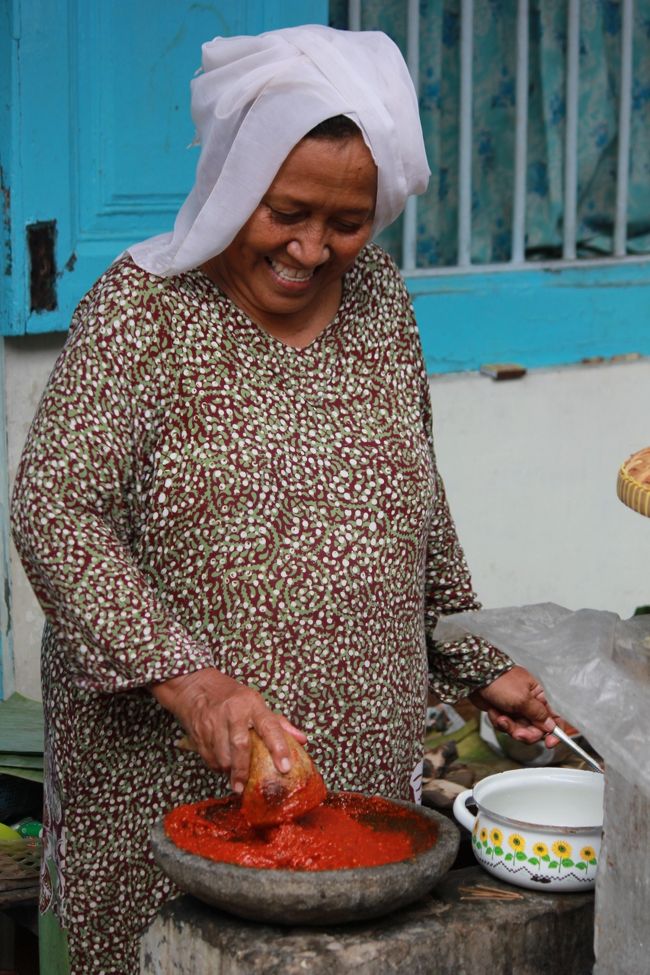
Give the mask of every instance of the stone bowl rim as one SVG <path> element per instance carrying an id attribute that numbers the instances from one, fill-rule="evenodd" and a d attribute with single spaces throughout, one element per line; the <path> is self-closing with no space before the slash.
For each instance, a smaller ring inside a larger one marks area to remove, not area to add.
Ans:
<path id="1" fill-rule="evenodd" d="M 385 873 L 409 863 L 419 863 L 438 850 L 442 840 L 446 843 L 452 840 L 455 834 L 460 840 L 460 831 L 454 822 L 437 810 L 405 800 L 395 799 L 361 792 L 353 794 L 373 798 L 380 798 L 413 811 L 438 824 L 439 832 L 437 842 L 428 848 L 401 860 L 373 866 L 360 866 L 316 871 L 267 867 L 253 867 L 202 857 L 177 847 L 164 831 L 164 823 L 162 819 L 157 821 L 152 828 L 152 837 L 158 842 L 161 838 L 180 856 L 198 861 L 201 865 L 214 864 L 226 875 L 232 871 L 233 876 L 252 876 L 260 873 L 293 880 L 300 877 L 321 877 L 328 880 L 349 877 L 351 873 L 374 871 Z"/>

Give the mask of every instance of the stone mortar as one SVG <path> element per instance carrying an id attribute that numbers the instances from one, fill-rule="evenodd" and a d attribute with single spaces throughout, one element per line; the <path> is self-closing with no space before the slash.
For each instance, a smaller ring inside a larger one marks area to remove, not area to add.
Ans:
<path id="1" fill-rule="evenodd" d="M 321 925 L 359 921 L 381 916 L 418 900 L 448 872 L 456 856 L 459 844 L 459 831 L 453 823 L 435 810 L 394 800 L 399 805 L 409 809 L 438 825 L 438 842 L 429 849 L 407 860 L 380 866 L 323 871 L 298 871 L 254 868 L 213 861 L 181 850 L 166 837 L 162 823 L 155 824 L 151 839 L 154 856 L 161 869 L 182 889 L 209 904 L 246 919 L 286 925 Z"/>

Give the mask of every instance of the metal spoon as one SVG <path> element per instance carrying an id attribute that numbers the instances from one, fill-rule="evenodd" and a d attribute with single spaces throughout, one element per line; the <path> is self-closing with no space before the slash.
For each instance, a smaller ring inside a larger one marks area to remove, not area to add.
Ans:
<path id="1" fill-rule="evenodd" d="M 593 771 L 603 774 L 603 771 L 595 759 L 591 756 L 583 749 L 568 735 L 558 726 L 556 725 L 550 733 L 560 739 L 585 761 L 589 765 Z"/>

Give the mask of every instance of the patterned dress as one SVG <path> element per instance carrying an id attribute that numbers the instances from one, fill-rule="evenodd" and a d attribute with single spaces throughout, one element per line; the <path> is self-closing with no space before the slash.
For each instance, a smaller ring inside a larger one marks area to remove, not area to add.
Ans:
<path id="1" fill-rule="evenodd" d="M 47 617 L 42 666 L 47 731 L 46 840 L 42 910 L 53 904 L 68 935 L 72 975 L 125 975 L 137 972 L 138 936 L 163 902 L 178 892 L 153 864 L 148 841 L 150 827 L 169 807 L 226 792 L 227 780 L 175 746 L 181 728 L 147 691 L 147 685 L 212 665 L 257 689 L 309 735 L 308 747 L 331 789 L 351 789 L 409 798 L 421 754 L 427 683 L 448 701 L 490 681 L 511 664 L 493 648 L 474 639 L 435 646 L 430 635 L 438 615 L 478 607 L 433 457 L 427 381 L 408 295 L 392 261 L 374 245 L 365 248 L 346 277 L 339 313 L 306 349 L 289 348 L 254 324 L 199 270 L 161 280 L 124 259 L 113 265 L 81 302 L 30 433 L 13 496 L 13 531 L 26 571 Z"/>

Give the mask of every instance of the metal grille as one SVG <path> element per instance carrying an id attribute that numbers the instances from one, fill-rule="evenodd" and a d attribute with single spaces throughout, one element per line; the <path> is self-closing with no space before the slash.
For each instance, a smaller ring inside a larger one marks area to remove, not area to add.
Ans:
<path id="1" fill-rule="evenodd" d="M 616 205 L 611 257 L 577 260 L 576 249 L 578 156 L 578 106 L 580 39 L 580 0 L 567 0 L 566 105 L 564 144 L 562 259 L 544 262 L 545 266 L 561 266 L 570 263 L 586 264 L 619 261 L 627 257 L 627 218 L 632 89 L 632 44 L 633 0 L 620 0 L 622 22 L 620 92 L 618 111 L 618 148 Z M 472 218 L 473 84 L 472 75 L 474 24 L 474 0 L 460 0 L 461 18 L 460 63 L 460 107 L 458 123 L 459 194 L 457 238 L 457 265 L 442 268 L 416 269 L 417 198 L 409 199 L 403 221 L 402 258 L 403 269 L 410 274 L 431 274 L 455 271 L 487 270 L 487 265 L 472 265 Z M 492 269 L 514 269 L 530 267 L 533 263 L 525 255 L 526 221 L 529 55 L 529 0 L 517 0 L 516 77 L 516 119 L 513 170 L 513 209 L 510 261 L 488 266 Z M 417 90 L 420 78 L 419 49 L 420 16 L 418 0 L 407 0 L 407 40 L 406 59 Z M 348 29 L 360 30 L 362 22 L 362 0 L 350 0 L 348 7 Z M 535 261 L 533 266 L 540 267 L 540 261 Z"/>

